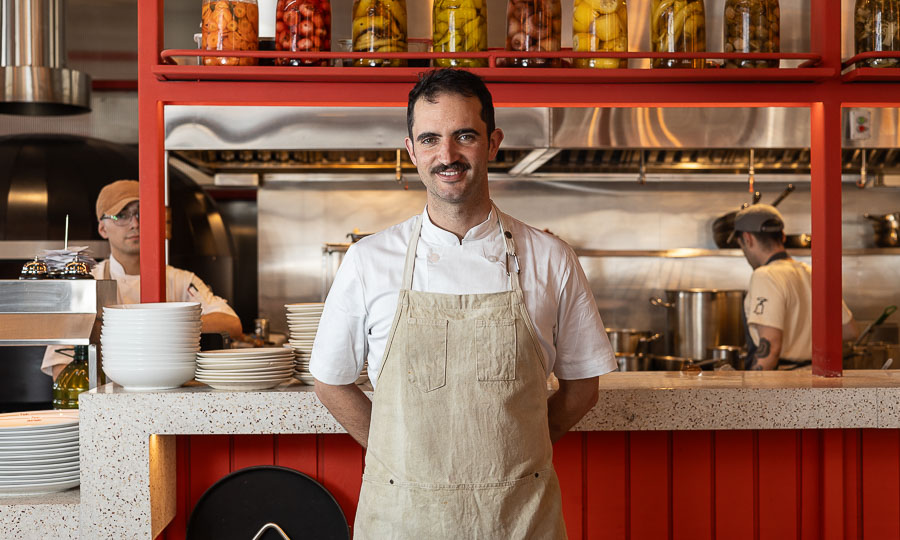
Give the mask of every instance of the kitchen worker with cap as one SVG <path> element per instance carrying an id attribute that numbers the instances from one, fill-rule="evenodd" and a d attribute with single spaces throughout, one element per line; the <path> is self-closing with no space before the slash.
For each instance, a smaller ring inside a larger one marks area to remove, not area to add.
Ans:
<path id="1" fill-rule="evenodd" d="M 744 311 L 747 325 L 749 353 L 746 368 L 754 370 L 793 369 L 812 363 L 812 303 L 811 266 L 790 257 L 784 246 L 784 218 L 774 206 L 757 203 L 742 210 L 735 217 L 735 229 L 728 241 L 736 239 L 753 271 L 744 304 Z M 842 331 L 844 340 L 855 336 L 856 329 L 851 312 L 842 300 Z"/>
<path id="2" fill-rule="evenodd" d="M 552 445 L 591 409 L 598 398 L 598 376 L 616 369 L 616 362 L 585 275 L 572 249 L 559 239 L 502 213 L 490 199 L 487 166 L 497 153 L 504 133 L 494 125 L 492 97 L 481 79 L 466 71 L 447 69 L 424 73 L 408 96 L 406 148 L 426 189 L 426 207 L 420 215 L 358 241 L 346 253 L 325 303 L 310 363 L 318 397 L 353 437 L 368 450 L 356 518 L 354 539 L 483 539 L 566 538 L 559 487 L 552 463 Z M 354 383 L 365 362 L 375 390 L 372 402 Z M 548 399 L 547 378 L 552 371 L 559 380 L 559 390 Z"/>
<path id="3" fill-rule="evenodd" d="M 119 180 L 103 187 L 96 202 L 96 210 L 99 234 L 109 242 L 111 256 L 91 269 L 95 279 L 115 279 L 117 283 L 117 303 L 122 304 L 140 303 L 140 245 L 139 182 L 132 180 Z M 242 334 L 241 322 L 233 310 L 224 299 L 213 294 L 210 288 L 193 272 L 166 266 L 166 301 L 179 302 L 199 302 L 201 306 L 201 332 L 227 332 L 234 339 L 239 339 Z M 46 373 L 55 377 L 72 359 L 58 353 L 51 347 L 45 355 L 41 368 Z"/>

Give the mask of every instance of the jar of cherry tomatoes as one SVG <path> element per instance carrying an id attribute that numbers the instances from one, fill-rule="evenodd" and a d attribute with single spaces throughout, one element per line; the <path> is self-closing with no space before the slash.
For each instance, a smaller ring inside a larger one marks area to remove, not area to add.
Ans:
<path id="1" fill-rule="evenodd" d="M 232 51 L 258 50 L 258 6 L 256 0 L 204 0 L 202 4 L 202 46 L 203 50 Z M 203 65 L 256 65 L 258 59 L 247 57 L 203 57 Z"/>
<path id="2" fill-rule="evenodd" d="M 275 46 L 277 50 L 283 51 L 306 52 L 330 51 L 331 19 L 331 6 L 329 0 L 278 0 L 276 8 Z M 279 65 L 289 65 L 293 66 L 310 65 L 324 66 L 328 64 L 327 59 L 312 58 L 308 59 L 300 59 L 282 58 L 275 61 Z"/>

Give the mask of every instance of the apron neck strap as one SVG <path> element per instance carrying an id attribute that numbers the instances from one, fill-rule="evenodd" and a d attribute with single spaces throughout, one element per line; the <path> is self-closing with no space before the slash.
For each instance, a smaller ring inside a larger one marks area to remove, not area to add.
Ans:
<path id="1" fill-rule="evenodd" d="M 492 210 L 497 220 L 501 235 L 504 240 L 506 249 L 506 270 L 512 290 L 520 291 L 519 274 L 520 269 L 516 251 L 516 245 L 506 216 L 499 211 L 492 202 Z M 411 290 L 417 247 L 424 218 L 421 213 L 415 221 L 407 250 L 404 268 L 402 289 Z M 511 271 L 515 272 L 514 278 Z M 513 268 L 509 267 L 512 262 Z"/>

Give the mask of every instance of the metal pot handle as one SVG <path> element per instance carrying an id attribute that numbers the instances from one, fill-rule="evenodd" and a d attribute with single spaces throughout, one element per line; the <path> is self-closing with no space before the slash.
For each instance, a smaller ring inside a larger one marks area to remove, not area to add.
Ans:
<path id="1" fill-rule="evenodd" d="M 668 308 L 673 308 L 676 306 L 670 303 L 664 302 L 661 298 L 655 297 L 651 297 L 649 300 L 650 304 L 656 306 Z"/>

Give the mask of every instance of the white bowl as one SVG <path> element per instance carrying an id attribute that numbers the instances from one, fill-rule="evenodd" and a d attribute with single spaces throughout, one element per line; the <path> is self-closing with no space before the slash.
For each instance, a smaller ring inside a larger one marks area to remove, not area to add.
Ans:
<path id="1" fill-rule="evenodd" d="M 200 302 L 160 302 L 158 303 L 149 303 L 127 304 L 113 305 L 104 307 L 104 311 L 108 310 L 113 311 L 152 311 L 156 310 L 165 311 L 200 311 Z"/>
<path id="2" fill-rule="evenodd" d="M 158 344 L 185 346 L 200 344 L 200 334 L 188 335 L 155 334 L 143 335 L 133 335 L 128 336 L 120 334 L 101 334 L 101 344 L 106 345 L 151 345 Z"/>
<path id="3" fill-rule="evenodd" d="M 140 390 L 152 390 L 176 388 L 194 378 L 194 366 L 190 364 L 176 367 L 137 367 L 103 363 L 103 370 L 109 379 L 127 389 Z"/>
<path id="4" fill-rule="evenodd" d="M 155 355 L 139 355 L 124 353 L 103 354 L 103 365 L 111 364 L 135 366 L 138 365 L 152 365 L 170 363 L 175 363 L 196 365 L 195 352 L 188 352 L 184 353 L 178 353 Z"/>

